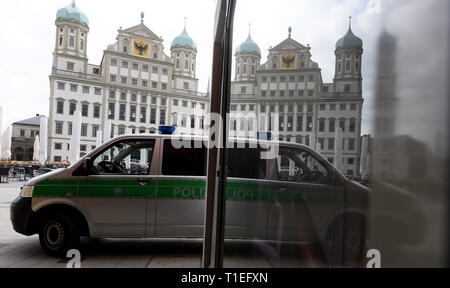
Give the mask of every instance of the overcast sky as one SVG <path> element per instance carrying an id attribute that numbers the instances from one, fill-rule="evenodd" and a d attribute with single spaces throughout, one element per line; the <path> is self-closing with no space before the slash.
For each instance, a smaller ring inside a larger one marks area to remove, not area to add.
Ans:
<path id="1" fill-rule="evenodd" d="M 321 69 L 324 82 L 332 82 L 334 74 L 334 50 L 336 41 L 345 34 L 348 28 L 348 16 L 352 16 L 352 31 L 364 41 L 363 70 L 363 96 L 365 100 L 363 114 L 363 134 L 372 132 L 372 128 L 375 61 L 377 36 L 383 27 L 392 26 L 402 29 L 409 29 L 408 23 L 419 23 L 418 19 L 408 18 L 421 12 L 417 4 L 432 2 L 441 3 L 447 0 L 380 0 L 382 10 L 368 9 L 369 0 L 238 0 L 236 10 L 233 48 L 237 46 L 247 38 L 250 21 L 252 38 L 260 46 L 262 53 L 261 64 L 266 61 L 269 48 L 278 44 L 288 36 L 288 26 L 292 27 L 292 38 L 305 45 L 310 44 L 313 61 L 317 61 Z M 55 21 L 57 9 L 70 5 L 71 0 L 48 0 L 44 1 L 16 0 L 2 3 L 3 12 L 0 21 L 0 34 L 2 41 L 0 51 L 4 56 L 0 71 L 0 104 L 4 109 L 3 126 L 34 116 L 36 113 L 48 115 L 49 107 L 49 76 L 51 69 L 55 37 Z M 184 17 L 187 17 L 187 32 L 198 44 L 197 76 L 200 80 L 199 90 L 205 92 L 211 72 L 212 40 L 216 0 L 166 0 L 162 1 L 150 0 L 77 0 L 76 5 L 89 17 L 90 27 L 87 48 L 90 63 L 99 64 L 104 50 L 110 44 L 114 43 L 119 27 L 127 28 L 140 23 L 140 12 L 146 13 L 144 23 L 156 34 L 163 37 L 166 54 L 170 55 L 170 42 L 183 31 Z M 400 19 L 391 19 L 397 10 L 405 11 Z M 399 22 L 407 25 L 396 26 L 390 22 Z"/>

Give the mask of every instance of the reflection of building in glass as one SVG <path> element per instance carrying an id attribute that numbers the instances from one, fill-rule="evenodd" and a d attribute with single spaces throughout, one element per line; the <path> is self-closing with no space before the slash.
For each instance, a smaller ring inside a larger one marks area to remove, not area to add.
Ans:
<path id="1" fill-rule="evenodd" d="M 163 39 L 151 31 L 143 22 L 144 15 L 141 13 L 141 23 L 131 28 L 118 30 L 117 41 L 105 49 L 100 66 L 88 63 L 87 51 L 89 24 L 87 16 L 73 4 L 58 10 L 56 22 L 56 39 L 52 72 L 50 76 L 49 151 L 49 160 L 59 162 L 68 158 L 75 111 L 82 111 L 82 119 L 80 154 L 84 154 L 95 148 L 97 131 L 103 131 L 111 123 L 111 136 L 123 135 L 129 129 L 134 133 L 156 133 L 159 125 L 178 125 L 177 132 L 201 134 L 203 125 L 202 115 L 208 111 L 209 100 L 207 94 L 198 92 L 198 80 L 196 76 L 196 64 L 197 46 L 187 33 L 186 26 L 180 35 L 175 38 L 171 44 L 171 57 L 164 53 Z"/>
<path id="2" fill-rule="evenodd" d="M 35 137 L 39 135 L 40 127 L 40 117 L 41 116 L 37 115 L 31 118 L 16 122 L 12 124 L 12 128 L 11 149 L 12 155 L 11 159 L 19 161 L 32 161 L 33 159 Z"/>
<path id="3" fill-rule="evenodd" d="M 344 132 L 343 139 L 343 172 L 348 175 L 359 175 L 360 144 L 362 105 L 363 105 L 361 68 L 363 48 L 363 41 L 353 34 L 350 26 L 347 34 L 337 41 L 335 52 L 336 59 L 335 68 L 335 75 L 333 83 L 323 83 L 320 66 L 311 59 L 310 46 L 305 46 L 291 38 L 291 28 L 289 28 L 289 36 L 283 41 L 274 47 L 269 49 L 269 54 L 266 62 L 260 65 L 261 51 L 257 44 L 252 40 L 250 33 L 246 41 L 239 45 L 235 51 L 235 80 L 232 84 L 231 117 L 230 134 L 247 137 L 256 137 L 257 131 L 277 131 L 280 140 L 297 142 L 319 148 L 320 152 L 333 163 L 335 140 L 335 131 L 337 127 L 342 127 Z M 255 119 L 260 120 L 261 116 L 278 113 L 278 121 L 271 123 L 266 119 L 259 121 L 239 119 L 239 114 L 251 119 L 248 115 L 253 115 Z"/>
<path id="4" fill-rule="evenodd" d="M 395 37 L 388 33 L 385 29 L 380 35 L 378 39 L 376 83 L 375 101 L 376 115 L 375 113 L 374 152 L 373 162 L 374 168 L 374 176 L 381 177 L 392 175 L 395 163 L 395 158 L 393 146 L 394 142 L 395 121 L 396 121 L 395 115 L 397 107 L 396 88 L 396 75 L 395 71 L 396 63 L 396 54 L 397 50 Z"/>

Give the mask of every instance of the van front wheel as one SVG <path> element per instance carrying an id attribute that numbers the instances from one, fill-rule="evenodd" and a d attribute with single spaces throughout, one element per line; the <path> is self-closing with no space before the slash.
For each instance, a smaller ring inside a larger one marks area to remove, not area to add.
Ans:
<path id="1" fill-rule="evenodd" d="M 56 257 L 65 257 L 68 250 L 78 248 L 80 240 L 80 235 L 77 223 L 69 216 L 62 214 L 51 217 L 47 217 L 42 222 L 39 234 L 40 243 L 42 248 L 48 255 Z"/>

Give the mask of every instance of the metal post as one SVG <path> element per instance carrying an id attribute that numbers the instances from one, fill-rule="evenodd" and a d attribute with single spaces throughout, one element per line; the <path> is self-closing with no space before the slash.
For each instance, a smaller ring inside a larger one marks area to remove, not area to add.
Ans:
<path id="1" fill-rule="evenodd" d="M 216 133 L 210 136 L 210 143 L 215 142 L 215 146 L 208 145 L 207 189 L 205 211 L 204 239 L 203 250 L 202 267 L 207 268 L 220 268 L 223 266 L 225 219 L 226 183 L 227 152 L 226 148 L 228 124 L 225 120 L 227 119 L 226 115 L 229 113 L 230 95 L 231 66 L 232 54 L 232 35 L 234 11 L 236 0 L 218 0 L 217 4 L 216 13 L 214 43 L 212 84 L 211 95 L 211 114 L 220 114 L 221 118 L 221 123 L 213 123 L 210 120 L 210 126 L 216 126 Z"/>

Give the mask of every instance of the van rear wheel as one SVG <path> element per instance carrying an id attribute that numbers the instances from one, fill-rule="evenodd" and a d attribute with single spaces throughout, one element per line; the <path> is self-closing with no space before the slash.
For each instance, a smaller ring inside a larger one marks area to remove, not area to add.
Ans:
<path id="1" fill-rule="evenodd" d="M 56 216 L 47 217 L 42 222 L 39 233 L 39 238 L 41 246 L 48 255 L 56 257 L 66 257 L 67 250 L 76 249 L 79 247 L 80 239 L 80 234 L 78 224 L 71 217 L 63 214 L 55 215 Z"/>

